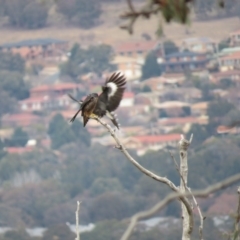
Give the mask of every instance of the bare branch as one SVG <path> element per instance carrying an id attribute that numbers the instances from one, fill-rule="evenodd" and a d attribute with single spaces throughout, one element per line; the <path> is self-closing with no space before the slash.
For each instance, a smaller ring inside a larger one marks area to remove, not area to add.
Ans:
<path id="1" fill-rule="evenodd" d="M 178 165 L 176 160 L 170 150 L 169 153 L 171 157 L 175 164 L 176 169 L 178 172 L 184 184 L 185 189 L 191 193 L 191 197 L 193 198 L 193 201 L 197 208 L 199 214 L 200 220 L 199 232 L 200 240 L 203 240 L 203 224 L 205 219 L 202 214 L 200 207 L 196 199 L 192 193 L 190 188 L 186 186 L 186 184 L 181 173 Z"/>
<path id="2" fill-rule="evenodd" d="M 180 190 L 182 193 L 186 193 L 188 190 L 187 186 L 188 178 L 188 162 L 187 153 L 188 147 L 189 147 L 193 137 L 193 135 L 191 135 L 191 137 L 189 141 L 185 139 L 183 135 L 181 135 L 181 140 L 179 141 L 180 161 L 180 168 L 179 172 L 181 177 L 180 186 Z M 185 205 L 182 202 L 181 204 L 183 221 L 183 226 L 182 239 L 186 240 L 190 240 L 190 236 L 192 232 L 193 228 L 193 216 L 192 211 L 190 215 L 187 210 Z"/>
<path id="3" fill-rule="evenodd" d="M 81 202 L 77 201 L 77 209 L 75 213 L 76 217 L 76 236 L 75 240 L 80 240 L 80 236 L 79 225 L 79 216 L 80 206 Z"/>
<path id="4" fill-rule="evenodd" d="M 190 196 L 199 197 L 206 197 L 210 194 L 222 189 L 223 189 L 239 181 L 240 181 L 240 174 L 236 174 L 224 180 L 212 185 L 207 187 L 207 188 L 190 192 L 183 193 L 179 192 L 175 193 L 171 193 L 149 210 L 140 212 L 134 215 L 131 219 L 131 221 L 127 229 L 124 233 L 120 240 L 128 240 L 131 234 L 132 233 L 137 222 L 142 219 L 151 217 L 154 214 L 159 211 L 172 201 L 180 197 L 186 197 Z"/>
<path id="5" fill-rule="evenodd" d="M 97 121 L 105 127 L 114 139 L 117 145 L 117 149 L 118 149 L 123 152 L 123 153 L 129 161 L 141 171 L 141 172 L 155 180 L 165 184 L 169 186 L 174 192 L 179 192 L 178 186 L 177 188 L 174 183 L 168 179 L 169 178 L 159 176 L 148 170 L 141 165 L 132 157 L 116 135 L 114 131 L 108 124 L 104 122 L 100 119 L 96 119 Z M 183 196 L 180 196 L 179 198 L 186 208 L 186 210 L 189 216 L 190 216 L 189 221 L 189 226 L 193 226 L 192 208 L 187 198 Z M 190 229 L 190 233 L 192 230 L 193 229 Z"/>

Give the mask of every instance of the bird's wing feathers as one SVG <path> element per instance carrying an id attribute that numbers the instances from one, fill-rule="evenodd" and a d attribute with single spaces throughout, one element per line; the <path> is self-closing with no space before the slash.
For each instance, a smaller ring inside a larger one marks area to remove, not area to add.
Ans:
<path id="1" fill-rule="evenodd" d="M 103 89 L 103 93 L 101 94 L 106 94 L 108 95 L 107 108 L 108 111 L 111 112 L 117 109 L 122 99 L 126 84 L 126 80 L 125 76 L 121 75 L 120 71 L 119 73 L 116 73 L 112 74 L 110 78 L 106 80 L 105 85 L 101 88 Z"/>

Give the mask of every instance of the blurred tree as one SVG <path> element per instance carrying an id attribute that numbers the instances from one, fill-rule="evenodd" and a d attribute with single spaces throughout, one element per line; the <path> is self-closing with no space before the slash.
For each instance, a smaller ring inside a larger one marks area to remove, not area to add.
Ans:
<path id="1" fill-rule="evenodd" d="M 202 142 L 206 140 L 207 138 L 211 136 L 209 132 L 207 132 L 206 127 L 202 125 L 198 124 L 193 124 L 188 132 L 188 134 L 189 138 L 192 133 L 194 137 L 193 142 L 193 146 L 200 146 Z"/>
<path id="2" fill-rule="evenodd" d="M 114 191 L 118 192 L 122 192 L 123 190 L 122 186 L 118 179 L 116 178 L 97 178 L 93 183 L 90 189 L 92 196 L 96 196 L 102 194 L 106 192 L 114 192 Z"/>
<path id="3" fill-rule="evenodd" d="M 169 40 L 165 41 L 164 42 L 164 47 L 165 55 L 167 55 L 178 52 L 179 50 L 179 49 L 173 41 Z"/>
<path id="4" fill-rule="evenodd" d="M 61 66 L 61 71 L 62 75 L 67 75 L 71 77 L 75 80 L 76 80 L 79 75 L 84 74 L 90 72 L 94 72 L 100 75 L 103 71 L 108 70 L 113 71 L 114 67 L 111 63 L 113 52 L 112 48 L 109 46 L 104 44 L 95 46 L 91 46 L 87 49 L 83 49 L 77 44 L 75 44 L 71 50 L 70 55 L 68 62 L 67 62 Z"/>
<path id="5" fill-rule="evenodd" d="M 48 10 L 45 5 L 44 5 L 36 0 L 32 1 L 33 0 L 9 0 L 5 2 L 6 6 L 6 14 L 9 18 L 9 21 L 12 26 L 27 28 L 40 28 L 45 26 L 48 15 Z"/>
<path id="6" fill-rule="evenodd" d="M 0 103 L 1 101 L 0 110 L 0 116 L 1 118 L 4 114 L 9 113 L 13 113 L 17 108 L 17 103 L 16 99 L 10 97 L 8 93 L 2 90 L 0 90 Z M 1 82 L 0 84 L 1 86 Z"/>
<path id="7" fill-rule="evenodd" d="M 109 219 L 122 219 L 130 216 L 129 206 L 127 203 L 125 198 L 119 194 L 109 192 L 101 195 L 97 197 L 95 197 L 91 206 L 90 211 L 91 220 L 94 222 L 105 219 L 111 220 Z"/>
<path id="8" fill-rule="evenodd" d="M 142 89 L 142 92 L 152 92 L 152 90 L 148 85 L 144 85 Z"/>
<path id="9" fill-rule="evenodd" d="M 225 39 L 221 41 L 220 42 L 218 45 L 218 50 L 221 51 L 222 49 L 230 47 L 230 37 L 229 39 Z"/>
<path id="10" fill-rule="evenodd" d="M 23 130 L 23 129 L 19 127 L 15 129 L 13 134 L 10 140 L 7 141 L 7 145 L 12 147 L 13 146 L 20 147 L 24 147 L 29 139 L 28 134 L 28 133 Z"/>
<path id="11" fill-rule="evenodd" d="M 71 20 L 72 18 L 76 13 L 76 7 L 75 9 L 76 4 L 76 0 L 67 0 L 69 1 L 62 0 L 58 0 L 57 2 L 56 0 L 57 6 L 57 10 L 61 13 L 66 16 L 68 20 Z"/>
<path id="12" fill-rule="evenodd" d="M 4 235 L 4 236 L 6 239 L 7 240 L 17 240 L 15 239 L 22 240 L 31 240 L 31 238 L 29 234 L 27 233 L 25 229 L 20 229 L 18 230 L 13 230 L 7 231 Z"/>
<path id="13" fill-rule="evenodd" d="M 101 13 L 101 6 L 99 1 L 93 0 L 74 0 L 66 1 L 60 0 L 58 1 L 57 2 L 57 7 L 58 11 L 65 15 L 67 19 L 78 24 L 79 27 L 86 29 L 93 27 L 96 23 L 96 21 L 99 17 Z"/>
<path id="14" fill-rule="evenodd" d="M 61 240 L 70 240 L 75 239 L 75 235 L 76 236 L 69 228 L 66 224 L 60 224 L 53 226 L 49 227 L 47 231 L 45 231 L 43 236 L 42 240 L 56 240 L 54 239 Z"/>
<path id="15" fill-rule="evenodd" d="M 61 146 L 70 142 L 75 141 L 76 138 L 73 132 L 68 130 L 70 130 L 68 123 L 67 123 L 64 119 L 61 114 L 56 114 L 52 119 L 49 124 L 48 134 L 50 135 L 51 140 L 53 149 L 57 149 L 61 147 Z"/>
<path id="16" fill-rule="evenodd" d="M 142 67 L 142 75 L 141 79 L 144 80 L 148 79 L 148 78 L 156 76 L 160 76 L 161 74 L 161 70 L 159 65 L 157 61 L 157 57 L 155 53 L 154 52 L 150 52 L 146 57 L 144 65 Z"/>
<path id="17" fill-rule="evenodd" d="M 23 21 L 22 26 L 29 29 L 34 29 L 41 28 L 45 26 L 46 26 L 47 19 L 48 15 L 48 10 L 46 7 L 46 5 L 44 5 L 37 1 L 33 1 L 28 4 L 27 4 L 23 10 L 22 23 Z"/>
<path id="18" fill-rule="evenodd" d="M 4 52 L 0 51 L 0 70 L 5 70 L 13 72 L 19 72 L 23 74 L 25 71 L 25 60 L 18 54 L 13 54 L 10 52 Z"/>
<path id="19" fill-rule="evenodd" d="M 210 119 L 218 119 L 225 116 L 230 110 L 235 109 L 235 106 L 231 103 L 224 99 L 219 98 L 215 100 L 211 102 L 210 101 L 207 111 L 207 115 L 208 115 Z"/>
<path id="20" fill-rule="evenodd" d="M 72 131 L 75 136 L 75 139 L 80 142 L 82 142 L 85 146 L 89 147 L 91 144 L 91 136 L 89 132 L 88 132 L 86 128 L 84 128 L 82 123 L 77 119 L 72 123 L 71 128 Z"/>
<path id="21" fill-rule="evenodd" d="M 228 78 L 224 78 L 220 80 L 220 82 L 219 87 L 223 89 L 227 89 L 233 87 L 237 86 L 236 85 L 236 83 L 230 79 Z"/>
<path id="22" fill-rule="evenodd" d="M 18 99 L 16 100 L 21 100 L 26 98 L 29 97 L 29 88 L 25 83 L 23 79 L 23 75 L 22 74 L 18 72 L 14 72 L 6 71 L 2 70 L 1 72 L 0 70 L 0 88 L 5 91 L 8 92 L 9 96 Z"/>
<path id="23" fill-rule="evenodd" d="M 111 240 L 120 239 L 125 229 L 126 228 L 125 223 L 120 222 L 116 220 L 110 220 L 108 221 L 102 221 L 97 223 L 95 228 L 92 231 L 88 232 L 83 232 L 81 235 L 81 239 L 84 240 Z M 106 230 L 107 228 L 107 232 Z"/>

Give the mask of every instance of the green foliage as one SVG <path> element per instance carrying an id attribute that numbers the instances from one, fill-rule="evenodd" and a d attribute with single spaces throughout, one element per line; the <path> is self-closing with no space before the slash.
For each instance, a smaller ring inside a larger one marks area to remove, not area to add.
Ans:
<path id="1" fill-rule="evenodd" d="M 0 51 L 0 70 L 4 70 L 13 72 L 17 72 L 24 73 L 25 69 L 25 62 L 23 58 L 18 54 L 13 54 L 10 52 L 5 53 L 5 52 Z"/>
<path id="2" fill-rule="evenodd" d="M 20 229 L 18 230 L 13 230 L 7 231 L 4 235 L 4 236 L 6 239 L 7 240 L 17 240 L 15 239 L 22 240 L 31 240 L 31 238 L 29 234 L 27 233 L 25 229 Z"/>
<path id="3" fill-rule="evenodd" d="M 72 123 L 71 128 L 73 135 L 74 133 L 75 139 L 75 140 L 82 143 L 86 146 L 89 147 L 91 144 L 91 136 L 89 132 L 88 132 L 86 128 L 83 127 L 82 123 L 78 120 L 77 119 Z"/>
<path id="4" fill-rule="evenodd" d="M 176 44 L 172 41 L 170 40 L 166 40 L 168 41 L 164 41 L 164 47 L 165 55 L 167 55 L 178 52 L 179 50 L 179 49 Z"/>
<path id="5" fill-rule="evenodd" d="M 85 49 L 81 48 L 78 44 L 75 44 L 71 50 L 71 54 L 68 62 L 62 65 L 61 67 L 61 71 L 62 75 L 67 75 L 71 77 L 75 80 L 76 80 L 79 75 L 84 74 L 90 72 L 94 72 L 100 75 L 101 75 L 102 72 L 106 70 L 110 70 L 110 71 L 114 69 L 113 65 L 110 63 L 113 55 L 113 51 L 111 47 L 109 46 L 104 44 L 95 46 L 91 46 L 87 49 Z"/>
<path id="6" fill-rule="evenodd" d="M 226 78 L 224 78 L 220 80 L 220 82 L 219 87 L 223 89 L 227 89 L 233 87 L 237 86 L 236 85 L 235 82 L 230 79 Z"/>
<path id="7" fill-rule="evenodd" d="M 142 89 L 142 92 L 152 92 L 152 90 L 148 85 L 144 85 Z"/>
<path id="8" fill-rule="evenodd" d="M 11 138 L 8 142 L 7 145 L 12 147 L 13 146 L 20 147 L 24 147 L 26 144 L 29 138 L 27 132 L 26 132 L 19 127 L 15 129 L 13 134 Z"/>
<path id="9" fill-rule="evenodd" d="M 75 235 L 69 228 L 66 224 L 60 224 L 50 227 L 45 233 L 44 231 L 44 235 L 42 239 L 43 240 L 52 240 L 56 239 L 61 240 L 70 240 L 75 239 L 76 236 Z"/>
<path id="10" fill-rule="evenodd" d="M 5 114 L 7 113 L 11 113 L 15 111 L 17 104 L 17 103 L 16 99 L 10 97 L 8 93 L 4 91 L 0 90 L 0 103 L 1 101 L 0 110 L 0 117 Z"/>
<path id="11" fill-rule="evenodd" d="M 239 146 L 228 139 L 222 139 L 217 139 L 209 144 L 190 155 L 189 157 L 192 161 L 189 161 L 189 169 L 192 169 L 189 173 L 189 183 L 191 187 L 196 188 L 203 188 L 211 184 L 215 183 L 221 179 L 223 179 L 235 174 L 239 173 L 240 169 L 238 162 L 239 162 L 239 158 L 240 150 Z M 198 179 L 198 181 L 195 180 Z"/>
<path id="12" fill-rule="evenodd" d="M 220 51 L 225 48 L 229 48 L 230 46 L 230 39 L 225 39 L 221 41 L 220 42 L 218 45 L 218 47 L 219 51 Z"/>
<path id="13" fill-rule="evenodd" d="M 160 109 L 159 112 L 159 117 L 162 118 L 167 118 L 168 116 L 168 115 L 165 109 Z"/>
<path id="14" fill-rule="evenodd" d="M 6 71 L 2 70 L 1 72 L 0 70 L 0 88 L 2 89 L 8 93 L 10 97 L 16 98 L 17 100 L 21 100 L 27 98 L 29 95 L 29 90 L 28 86 L 24 83 L 22 74 L 18 72 L 14 72 Z"/>
<path id="15" fill-rule="evenodd" d="M 52 144 L 52 148 L 54 149 L 58 149 L 59 148 L 63 145 L 68 143 L 74 141 L 74 134 L 71 130 L 70 132 L 69 126 L 62 116 L 63 115 L 58 114 L 53 117 L 54 118 L 50 121 L 48 133 L 50 136 Z"/>
<path id="16" fill-rule="evenodd" d="M 41 28 L 45 26 L 46 26 L 47 19 L 48 15 L 48 10 L 45 5 L 42 4 L 36 1 L 32 1 L 27 5 L 26 6 L 23 11 L 22 22 L 22 26 L 29 29 L 34 29 Z"/>
<path id="17" fill-rule="evenodd" d="M 86 146 L 90 146 L 91 142 L 90 134 L 88 132 L 77 119 L 70 127 L 69 125 L 64 119 L 61 114 L 56 114 L 50 122 L 49 125 L 48 133 L 50 136 L 52 143 L 52 147 L 53 149 L 57 149 L 66 144 L 77 141 L 82 143 Z"/>
<path id="18" fill-rule="evenodd" d="M 116 191 L 118 192 L 122 192 L 123 190 L 123 188 L 121 184 L 117 178 L 97 178 L 93 183 L 90 189 L 92 196 L 96 196 L 102 194 L 106 192 Z"/>
<path id="19" fill-rule="evenodd" d="M 187 106 L 183 106 L 185 107 L 182 107 L 183 113 L 184 118 L 186 116 L 190 116 L 191 114 L 191 108 Z"/>
<path id="20" fill-rule="evenodd" d="M 40 226 L 44 226 L 44 218 L 45 212 L 51 208 L 68 200 L 68 196 L 62 191 L 57 183 L 53 181 L 47 181 L 43 183 L 37 185 L 37 188 L 35 184 L 30 184 L 22 188 L 12 188 L 5 194 L 3 199 L 3 203 L 10 205 L 8 206 L 13 206 L 21 210 L 22 217 L 26 219 L 25 221 L 29 224 L 32 224 Z"/>
<path id="21" fill-rule="evenodd" d="M 188 132 L 188 134 L 189 138 L 192 133 L 194 137 L 193 140 L 193 146 L 200 146 L 202 142 L 206 140 L 207 138 L 211 136 L 209 132 L 207 132 L 206 128 L 207 127 L 199 124 L 193 124 Z"/>
<path id="22" fill-rule="evenodd" d="M 161 75 L 161 70 L 159 64 L 157 62 L 157 57 L 155 53 L 154 52 L 150 52 L 146 57 L 144 65 L 142 67 L 142 75 L 141 79 L 144 80 L 145 80 L 152 77 Z"/>
<path id="23" fill-rule="evenodd" d="M 86 29 L 93 27 L 96 23 L 96 21 L 99 17 L 101 13 L 101 6 L 99 2 L 100 1 L 92 0 L 69 0 L 71 1 L 58 0 L 57 3 L 58 11 L 65 15 L 67 18 L 69 20 L 76 23 L 80 27 Z"/>
<path id="24" fill-rule="evenodd" d="M 125 224 L 122 223 L 116 220 L 111 220 L 109 221 L 104 221 L 97 223 L 95 228 L 90 232 L 83 232 L 81 235 L 81 239 L 84 240 L 111 240 L 120 239 L 126 227 Z"/>
<path id="25" fill-rule="evenodd" d="M 219 98 L 211 102 L 210 103 L 208 107 L 207 114 L 208 115 L 210 119 L 217 119 L 225 116 L 231 110 L 235 108 L 235 106 L 231 103 L 224 99 Z"/>
<path id="26" fill-rule="evenodd" d="M 48 9 L 42 4 L 38 2 L 40 1 L 34 0 L 35 1 L 27 0 L 9 0 L 5 2 L 6 14 L 8 16 L 10 24 L 13 26 L 17 27 L 28 28 L 32 29 L 33 28 L 40 28 L 45 26 L 46 24 L 47 19 L 48 15 Z"/>

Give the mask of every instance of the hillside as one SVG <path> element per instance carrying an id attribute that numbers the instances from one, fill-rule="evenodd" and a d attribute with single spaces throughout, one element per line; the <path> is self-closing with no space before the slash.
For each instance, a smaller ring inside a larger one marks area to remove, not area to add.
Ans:
<path id="1" fill-rule="evenodd" d="M 6 26 L 2 26 L 0 29 L 1 35 L 0 44 L 13 41 L 17 41 L 32 38 L 46 38 L 51 37 L 68 40 L 70 43 L 79 42 L 83 44 L 95 44 L 101 42 L 109 44 L 113 44 L 120 41 L 133 40 L 141 38 L 142 33 L 148 33 L 153 38 L 155 38 L 155 32 L 157 24 L 157 18 L 152 18 L 148 21 L 141 19 L 138 20 L 135 26 L 135 33 L 131 36 L 125 31 L 119 28 L 122 22 L 119 18 L 119 15 L 126 9 L 126 5 L 125 1 L 120 3 L 110 3 L 103 5 L 103 12 L 101 16 L 99 25 L 88 30 L 84 30 L 76 27 L 67 25 L 64 21 L 62 17 L 56 14 L 54 8 L 50 11 L 49 23 L 47 28 L 35 30 L 22 30 L 10 28 Z M 193 21 L 189 28 L 190 34 L 185 33 L 186 27 L 176 24 L 164 25 L 165 36 L 179 44 L 183 38 L 200 36 L 207 36 L 212 38 L 217 41 L 228 37 L 228 33 L 237 29 L 240 27 L 240 23 L 239 18 L 235 17 L 227 18 L 216 20 L 205 22 Z"/>

